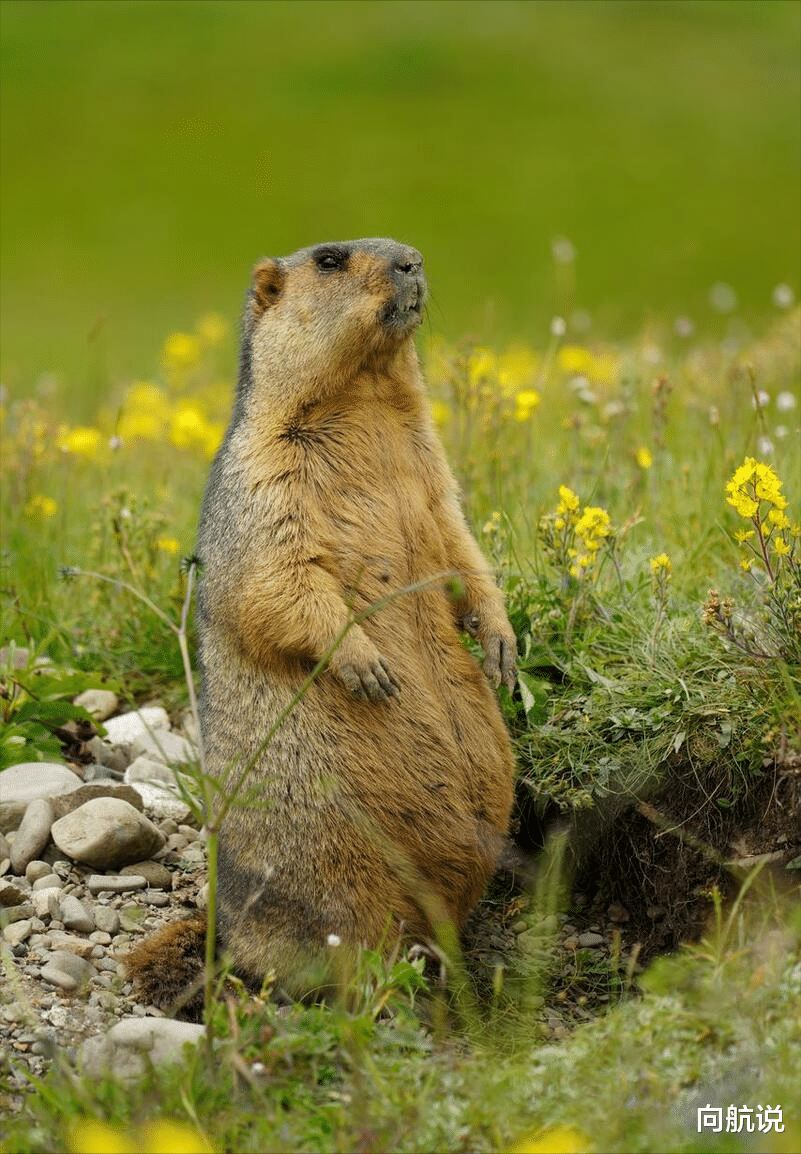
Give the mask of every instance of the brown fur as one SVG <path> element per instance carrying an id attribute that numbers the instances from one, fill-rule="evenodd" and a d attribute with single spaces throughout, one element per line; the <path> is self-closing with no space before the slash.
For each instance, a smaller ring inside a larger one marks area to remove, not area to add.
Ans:
<path id="1" fill-rule="evenodd" d="M 386 239 L 318 246 L 257 265 L 245 312 L 239 392 L 230 428 L 212 469 L 201 515 L 198 550 L 203 566 L 198 612 L 202 682 L 201 718 L 209 771 L 231 783 L 249 759 L 248 804 L 236 804 L 225 817 L 220 838 L 218 940 L 240 975 L 258 981 L 270 972 L 292 994 L 307 991 L 319 978 L 331 934 L 348 947 L 390 945 L 399 934 L 430 939 L 446 919 L 460 927 L 495 866 L 506 832 L 512 799 L 513 759 L 495 697 L 459 634 L 466 628 L 484 646 L 488 679 L 514 685 L 515 643 L 502 598 L 460 511 L 456 487 L 434 430 L 413 341 L 426 288 L 417 251 Z M 354 615 L 384 603 L 350 628 L 323 672 L 263 749 L 269 728 Z M 154 947 L 144 994 L 161 1002 L 156 974 L 162 954 Z M 456 573 L 463 589 L 456 598 L 449 594 L 445 575 Z M 128 967 L 142 981 L 143 966 Z"/>

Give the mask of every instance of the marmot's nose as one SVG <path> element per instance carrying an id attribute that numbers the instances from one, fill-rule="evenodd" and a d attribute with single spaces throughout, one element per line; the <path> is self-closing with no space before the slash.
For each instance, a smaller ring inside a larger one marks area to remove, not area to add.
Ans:
<path id="1" fill-rule="evenodd" d="M 393 269 L 407 275 L 414 275 L 418 274 L 422 271 L 423 259 L 419 251 L 409 246 L 403 246 L 398 253 L 393 262 Z"/>

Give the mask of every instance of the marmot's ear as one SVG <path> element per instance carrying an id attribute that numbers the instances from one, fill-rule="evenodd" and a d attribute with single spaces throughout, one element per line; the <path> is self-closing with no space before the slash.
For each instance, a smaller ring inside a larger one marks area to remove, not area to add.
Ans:
<path id="1" fill-rule="evenodd" d="M 252 308 L 254 317 L 258 317 L 275 304 L 282 292 L 286 277 L 286 272 L 275 259 L 266 259 L 255 266 L 253 273 L 252 288 Z"/>

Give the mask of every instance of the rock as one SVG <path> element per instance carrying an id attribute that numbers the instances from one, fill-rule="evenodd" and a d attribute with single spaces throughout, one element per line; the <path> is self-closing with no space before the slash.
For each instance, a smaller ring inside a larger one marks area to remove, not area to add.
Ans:
<path id="1" fill-rule="evenodd" d="M 40 918 L 59 918 L 59 902 L 61 894 L 61 889 L 56 887 L 50 887 L 32 892 L 31 903 L 36 916 Z"/>
<path id="2" fill-rule="evenodd" d="M 32 885 L 33 892 L 49 888 L 61 888 L 62 884 L 62 879 L 56 873 L 52 872 L 37 879 Z"/>
<path id="3" fill-rule="evenodd" d="M 11 948 L 25 941 L 30 935 L 32 931 L 32 919 L 23 919 L 6 926 L 2 932 L 3 939 Z"/>
<path id="4" fill-rule="evenodd" d="M 67 894 L 60 899 L 60 919 L 68 930 L 73 930 L 80 933 L 91 933 L 95 927 L 94 920 L 81 901 L 72 894 Z"/>
<path id="5" fill-rule="evenodd" d="M 87 802 L 54 823 L 50 834 L 59 849 L 73 859 L 88 864 L 97 870 L 118 869 L 131 862 L 149 858 L 165 845 L 165 837 L 153 823 L 129 803 L 117 798 L 100 797 Z"/>
<path id="6" fill-rule="evenodd" d="M 30 893 L 30 887 L 19 888 L 20 886 L 4 879 L 0 879 L 0 907 L 11 907 L 16 906 L 29 899 Z"/>
<path id="7" fill-rule="evenodd" d="M 115 746 L 99 737 L 95 737 L 85 744 L 95 762 L 115 773 L 122 774 L 129 763 L 130 757 L 127 751 L 129 746 Z"/>
<path id="8" fill-rule="evenodd" d="M 120 871 L 120 875 L 139 875 L 145 879 L 148 886 L 157 889 L 171 890 L 173 882 L 172 872 L 158 862 L 150 861 L 142 861 L 125 867 Z"/>
<path id="9" fill-rule="evenodd" d="M 138 791 L 145 809 L 159 820 L 170 818 L 183 822 L 190 814 L 190 808 L 177 796 L 177 784 L 174 772 L 165 762 L 156 760 L 153 755 L 142 754 L 136 758 L 126 770 L 124 780 L 134 789 Z"/>
<path id="10" fill-rule="evenodd" d="M 160 705 L 129 712 L 109 719 L 105 724 L 106 734 L 106 740 L 113 745 L 122 745 L 131 744 L 138 736 L 149 731 L 164 731 L 169 730 L 169 718 L 166 711 Z"/>
<path id="11" fill-rule="evenodd" d="M 605 940 L 600 933 L 586 932 L 579 935 L 578 942 L 579 947 L 584 948 L 597 948 L 605 944 Z"/>
<path id="12" fill-rule="evenodd" d="M 0 860 L 10 858 L 10 845 L 3 833 L 0 833 Z"/>
<path id="13" fill-rule="evenodd" d="M 146 888 L 147 882 L 143 875 L 91 875 L 87 880 L 86 885 L 89 892 L 94 894 L 106 891 L 117 893 L 132 891 Z"/>
<path id="14" fill-rule="evenodd" d="M 30 802 L 37 798 L 50 799 L 73 791 L 81 786 L 82 780 L 62 763 L 33 762 L 16 764 L 0 772 L 0 831 L 5 833 L 18 827 Z"/>
<path id="15" fill-rule="evenodd" d="M 39 860 L 33 860 L 26 865 L 25 874 L 26 880 L 32 884 L 40 878 L 53 872 L 53 868 L 49 863 Z"/>
<path id="16" fill-rule="evenodd" d="M 87 985 L 95 970 L 91 963 L 77 954 L 67 950 L 59 949 L 52 954 L 46 964 L 42 968 L 41 975 L 42 979 L 50 984 L 69 991 Z"/>
<path id="17" fill-rule="evenodd" d="M 106 933 L 111 937 L 115 936 L 119 932 L 120 926 L 120 920 L 117 911 L 108 906 L 96 905 L 93 911 L 94 920 L 98 931 Z"/>
<path id="18" fill-rule="evenodd" d="M 119 706 L 119 699 L 115 693 L 109 690 L 97 689 L 88 689 L 74 699 L 73 705 L 84 708 L 95 720 L 102 722 L 115 713 Z"/>
<path id="19" fill-rule="evenodd" d="M 89 959 L 96 945 L 88 939 L 63 931 L 51 931 L 49 936 L 52 949 L 78 955 L 80 958 Z"/>
<path id="20" fill-rule="evenodd" d="M 168 764 L 182 764 L 196 760 L 196 751 L 187 738 L 167 730 L 157 730 L 152 733 L 144 732 L 135 737 L 130 744 L 131 755 L 136 759 L 142 756 Z"/>
<path id="21" fill-rule="evenodd" d="M 139 1078 L 151 1063 L 155 1066 L 183 1060 L 185 1044 L 196 1045 L 204 1035 L 204 1026 L 165 1018 L 131 1017 L 123 1019 L 111 1028 L 103 1038 L 91 1038 L 81 1046 L 80 1057 L 83 1071 L 89 1078 L 104 1078 L 111 1072 L 123 1082 L 133 1081 Z"/>
<path id="22" fill-rule="evenodd" d="M 0 923 L 7 926 L 18 921 L 28 919 L 33 917 L 35 913 L 33 903 L 29 901 L 24 901 L 18 905 L 6 907 L 0 909 Z"/>
<path id="23" fill-rule="evenodd" d="M 56 819 L 60 819 L 87 802 L 99 798 L 116 798 L 126 802 L 139 811 L 143 810 L 143 804 L 140 796 L 136 790 L 128 786 L 111 782 L 93 782 L 88 784 L 83 784 L 76 790 L 65 796 L 53 800 L 53 808 Z"/>
<path id="24" fill-rule="evenodd" d="M 138 756 L 130 764 L 125 771 L 124 780 L 126 784 L 135 786 L 140 783 L 175 785 L 175 774 L 164 761 L 143 754 Z"/>

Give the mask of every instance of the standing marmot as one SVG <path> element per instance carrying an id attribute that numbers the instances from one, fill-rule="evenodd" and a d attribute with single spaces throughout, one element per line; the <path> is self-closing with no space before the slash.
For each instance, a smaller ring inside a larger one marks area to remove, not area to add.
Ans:
<path id="1" fill-rule="evenodd" d="M 412 337 L 420 321 L 426 288 L 420 253 L 388 238 L 317 245 L 256 266 L 245 310 L 238 389 L 232 421 L 211 470 L 200 518 L 198 620 L 202 682 L 201 721 L 210 774 L 230 780 L 253 757 L 246 802 L 231 808 L 220 834 L 218 940 L 242 978 L 259 981 L 269 972 L 291 994 L 308 991 L 330 935 L 351 946 L 389 946 L 399 935 L 430 939 L 443 918 L 460 927 L 493 870 L 506 832 L 512 799 L 513 757 L 495 697 L 459 634 L 466 628 L 485 648 L 484 672 L 492 682 L 514 685 L 516 646 L 501 595 L 459 509 L 455 483 L 434 430 Z M 129 969 L 151 1001 L 163 1004 L 175 996 L 185 970 L 169 968 L 170 947 L 185 953 L 202 922 L 177 923 L 130 955 Z M 323 672 L 261 753 L 268 729 L 352 617 L 388 597 L 392 599 L 350 629 Z M 448 595 L 447 574 L 461 581 L 461 596 Z"/>

